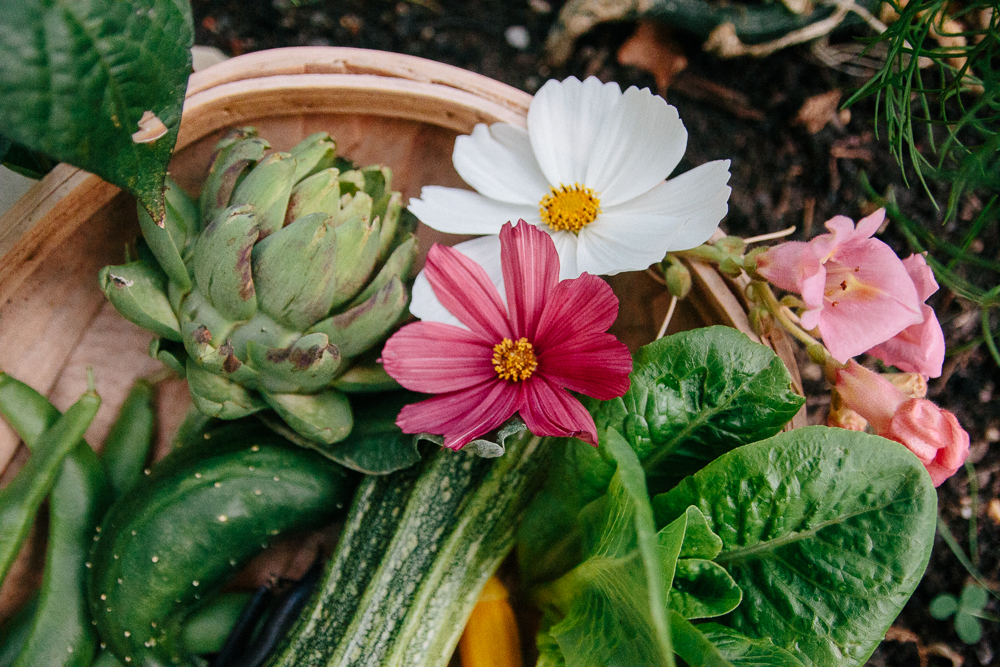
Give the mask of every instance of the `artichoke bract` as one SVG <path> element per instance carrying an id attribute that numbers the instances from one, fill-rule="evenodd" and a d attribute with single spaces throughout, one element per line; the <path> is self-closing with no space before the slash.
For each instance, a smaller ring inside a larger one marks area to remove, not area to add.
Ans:
<path id="1" fill-rule="evenodd" d="M 230 420 L 272 408 L 289 427 L 320 450 L 347 437 L 353 425 L 347 391 L 375 391 L 396 386 L 370 358 L 362 363 L 356 358 L 380 344 L 406 312 L 409 296 L 406 283 L 415 254 L 414 217 L 402 207 L 400 193 L 391 191 L 391 170 L 378 166 L 359 168 L 337 155 L 335 143 L 326 132 L 312 135 L 287 152 L 269 152 L 270 145 L 251 128 L 234 129 L 220 141 L 198 203 L 167 178 L 165 223 L 159 228 L 140 206 L 138 212 L 145 242 L 138 245 L 138 260 L 102 269 L 99 283 L 110 301 L 123 317 L 161 337 L 151 343 L 150 354 L 187 378 L 193 402 L 203 413 Z"/>

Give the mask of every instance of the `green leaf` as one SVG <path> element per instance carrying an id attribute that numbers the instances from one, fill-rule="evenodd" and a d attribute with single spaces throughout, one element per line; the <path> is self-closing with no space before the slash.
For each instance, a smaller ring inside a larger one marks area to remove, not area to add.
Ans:
<path id="1" fill-rule="evenodd" d="M 577 439 L 550 439 L 551 460 L 546 483 L 536 496 L 525 515 L 518 530 L 518 558 L 521 577 L 526 584 L 549 581 L 557 578 L 582 561 L 583 557 L 581 533 L 578 518 L 583 507 L 604 494 L 616 468 L 614 462 L 606 459 L 599 450 Z"/>
<path id="2" fill-rule="evenodd" d="M 697 626 L 693 625 L 675 610 L 670 610 L 670 630 L 673 640 L 676 653 L 686 662 L 689 667 L 733 667 L 732 663 L 725 658 L 717 647 L 704 636 Z"/>
<path id="3" fill-rule="evenodd" d="M 163 190 L 167 164 L 176 141 L 187 80 L 191 71 L 192 19 L 189 3 L 178 0 L 81 0 L 57 3 L 45 0 L 0 0 L 0 126 L 9 140 L 90 171 L 134 194 L 156 221 L 164 218 Z M 164 135 L 141 144 L 133 136 L 147 111 L 160 120 L 166 128 Z"/>
<path id="4" fill-rule="evenodd" d="M 709 560 L 692 558 L 678 560 L 676 566 L 669 598 L 669 606 L 687 619 L 711 618 L 724 615 L 735 609 L 741 602 L 743 592 L 723 567 Z"/>
<path id="5" fill-rule="evenodd" d="M 958 600 L 954 595 L 948 594 L 941 594 L 933 599 L 929 606 L 929 613 L 936 619 L 941 620 L 945 620 L 957 612 L 959 608 L 959 604 Z"/>
<path id="6" fill-rule="evenodd" d="M 979 642 L 982 636 L 982 626 L 980 621 L 975 617 L 965 613 L 960 610 L 955 617 L 954 625 L 956 632 L 961 640 L 966 644 L 975 644 Z"/>
<path id="7" fill-rule="evenodd" d="M 796 414 L 805 400 L 792 391 L 790 375 L 781 360 L 769 348 L 751 341 L 745 334 L 728 327 L 714 326 L 668 336 L 638 350 L 634 356 L 630 390 L 621 398 L 605 402 L 594 417 L 599 429 L 611 426 L 624 434 L 639 456 L 654 491 L 668 488 L 681 478 L 736 447 L 774 435 Z"/>
<path id="8" fill-rule="evenodd" d="M 354 426 L 347 438 L 335 446 L 324 450 L 324 454 L 344 466 L 366 474 L 386 474 L 412 466 L 420 461 L 416 438 L 412 435 L 403 433 L 394 422 L 403 406 L 424 397 L 409 392 L 398 391 L 373 395 L 356 395 L 349 398 L 354 416 Z"/>
<path id="9" fill-rule="evenodd" d="M 659 524 L 667 524 L 694 504 L 705 514 L 711 529 L 723 539 L 723 550 L 714 561 L 724 566 L 745 594 L 742 604 L 727 617 L 727 625 L 750 638 L 770 638 L 779 646 L 798 651 L 816 667 L 863 665 L 914 590 L 927 565 L 935 534 L 936 492 L 924 467 L 912 453 L 897 443 L 876 436 L 825 427 L 806 427 L 737 449 L 719 458 L 666 494 L 655 497 L 653 502 Z"/>
<path id="10" fill-rule="evenodd" d="M 637 457 L 620 434 L 610 429 L 602 440 L 602 447 L 618 466 L 606 494 L 585 508 L 583 520 L 588 524 L 584 545 L 586 560 L 555 582 L 543 586 L 537 591 L 538 598 L 559 620 L 543 630 L 548 632 L 558 644 L 568 667 L 597 667 L 647 665 L 674 665 L 673 652 L 666 617 L 667 610 L 658 556 L 659 549 L 643 473 Z"/>
<path id="11" fill-rule="evenodd" d="M 979 586 L 974 584 L 967 584 L 962 591 L 959 602 L 959 606 L 965 610 L 978 612 L 984 609 L 989 599 L 987 591 Z"/>
<path id="12" fill-rule="evenodd" d="M 768 638 L 752 639 L 745 637 L 724 626 L 713 623 L 706 623 L 697 625 L 698 630 L 711 642 L 715 645 L 721 655 L 735 667 L 803 667 L 803 663 L 790 652 L 776 646 Z"/>

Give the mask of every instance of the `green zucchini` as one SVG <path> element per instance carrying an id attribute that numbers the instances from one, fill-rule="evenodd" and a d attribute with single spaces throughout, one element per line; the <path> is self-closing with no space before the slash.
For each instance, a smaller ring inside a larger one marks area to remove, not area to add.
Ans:
<path id="1" fill-rule="evenodd" d="M 482 587 L 512 547 L 518 522 L 542 478 L 545 447 L 539 439 L 526 432 L 507 441 L 507 453 L 498 459 L 480 459 L 469 453 L 442 450 L 426 461 L 415 481 L 410 471 L 363 481 L 350 511 L 346 527 L 322 582 L 320 592 L 312 601 L 284 645 L 268 662 L 268 667 L 351 666 L 442 667 L 447 664 Z"/>
<path id="2" fill-rule="evenodd" d="M 150 667 L 188 663 L 192 658 L 182 639 L 181 623 L 208 596 L 278 534 L 323 525 L 339 515 L 353 490 L 353 478 L 342 468 L 320 455 L 263 432 L 248 436 L 246 427 L 219 428 L 202 445 L 181 447 L 156 466 L 150 476 L 111 508 L 99 529 L 91 556 L 89 586 L 92 613 L 106 647 L 126 664 Z"/>

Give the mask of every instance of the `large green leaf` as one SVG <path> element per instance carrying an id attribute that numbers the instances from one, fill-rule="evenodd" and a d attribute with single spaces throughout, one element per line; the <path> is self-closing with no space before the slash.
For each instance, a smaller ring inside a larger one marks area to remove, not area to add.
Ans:
<path id="1" fill-rule="evenodd" d="M 136 195 L 155 221 L 163 218 L 163 190 L 166 167 L 176 141 L 186 83 L 191 70 L 192 20 L 189 3 L 181 0 L 0 0 L 0 127 L 7 139 L 94 173 Z M 143 144 L 132 138 L 147 111 L 160 120 L 167 132 Z"/>
<path id="2" fill-rule="evenodd" d="M 875 436 L 838 429 L 806 427 L 740 448 L 724 455 L 653 502 L 659 524 L 666 525 L 694 505 L 708 518 L 710 528 L 723 540 L 723 550 L 714 560 L 725 567 L 743 591 L 743 603 L 724 619 L 725 624 L 753 639 L 771 638 L 778 646 L 794 651 L 804 664 L 825 667 L 863 665 L 916 587 L 926 567 L 935 535 L 936 493 L 926 469 L 912 453 L 897 443 Z"/>
<path id="3" fill-rule="evenodd" d="M 580 513 L 585 506 L 604 494 L 616 469 L 613 461 L 606 460 L 600 450 L 576 439 L 553 439 L 549 441 L 552 450 L 548 475 L 544 486 L 534 498 L 519 527 L 517 550 L 522 579 L 528 584 L 547 581 L 557 578 L 583 560 L 582 536 L 578 520 Z"/>
<path id="4" fill-rule="evenodd" d="M 776 646 L 769 638 L 751 639 L 743 636 L 724 626 L 713 623 L 707 623 L 696 626 L 705 638 L 713 644 L 722 656 L 735 667 L 802 667 L 802 663 L 790 652 Z"/>
<path id="5" fill-rule="evenodd" d="M 623 433 L 639 456 L 653 490 L 663 490 L 733 448 L 774 435 L 796 414 L 805 400 L 792 391 L 790 375 L 782 362 L 769 348 L 751 341 L 745 334 L 728 327 L 714 326 L 665 337 L 638 350 L 634 355 L 630 389 L 623 397 L 603 403 L 594 418 L 599 429 L 610 426 Z"/>
<path id="6" fill-rule="evenodd" d="M 667 619 L 667 608 L 658 554 L 659 548 L 642 469 L 635 454 L 621 435 L 610 429 L 602 439 L 601 447 L 618 466 L 606 494 L 586 507 L 581 518 L 585 526 L 584 550 L 585 560 L 561 578 L 538 589 L 538 598 L 551 612 L 550 619 L 557 621 L 541 630 L 557 643 L 567 667 L 596 667 L 673 666 L 674 662 Z"/>

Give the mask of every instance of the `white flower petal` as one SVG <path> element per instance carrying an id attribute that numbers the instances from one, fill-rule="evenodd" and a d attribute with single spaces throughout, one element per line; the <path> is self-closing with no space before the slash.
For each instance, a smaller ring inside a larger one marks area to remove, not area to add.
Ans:
<path id="1" fill-rule="evenodd" d="M 431 322 L 438 322 L 448 324 L 469 330 L 466 326 L 446 309 L 437 298 L 423 270 L 421 270 L 415 279 L 411 291 L 411 302 L 409 308 L 411 314 L 424 321 Z"/>
<path id="2" fill-rule="evenodd" d="M 541 171 L 534 156 L 527 131 L 507 124 L 498 123 L 488 127 L 484 124 L 478 124 L 470 135 L 457 136 L 453 153 L 453 163 L 461 178 L 480 193 L 492 199 L 508 203 L 536 205 L 549 190 L 549 185 Z"/>
<path id="3" fill-rule="evenodd" d="M 482 266 L 497 289 L 502 300 L 506 305 L 506 296 L 503 284 L 502 267 L 500 261 L 500 244 L 498 235 L 489 235 L 456 244 L 454 248 Z M 414 282 L 409 310 L 416 317 L 424 321 L 438 322 L 455 325 L 467 330 L 468 328 L 446 309 L 437 298 L 423 270 L 421 270 Z"/>
<path id="4" fill-rule="evenodd" d="M 648 266 L 663 259 L 672 233 L 682 226 L 684 221 L 663 216 L 632 216 L 612 213 L 603 215 L 600 220 L 590 224 L 579 233 L 577 253 L 577 271 L 598 275 L 612 275 L 625 271 L 645 270 Z"/>
<path id="5" fill-rule="evenodd" d="M 664 222 L 655 226 L 668 242 L 666 250 L 677 251 L 695 247 L 708 240 L 728 211 L 728 200 L 732 189 L 727 184 L 730 177 L 730 160 L 718 160 L 701 165 L 663 183 L 643 195 L 616 207 L 610 208 L 587 228 L 609 224 L 607 217 L 622 217 L 621 224 L 627 227 L 639 224 L 639 219 L 649 217 L 664 218 Z M 668 218 L 676 222 L 667 223 Z M 672 227 L 679 223 L 681 227 Z"/>
<path id="6" fill-rule="evenodd" d="M 442 232 L 460 234 L 498 234 L 503 224 L 509 221 L 515 222 L 522 218 L 530 222 L 540 222 L 539 205 L 514 204 L 497 201 L 467 190 L 437 186 L 424 186 L 419 199 L 410 199 L 408 208 L 425 225 Z"/>
<path id="7" fill-rule="evenodd" d="M 561 82 L 550 80 L 536 93 L 529 108 L 527 124 L 532 147 L 539 166 L 551 185 L 583 183 L 592 148 L 609 114 L 613 113 L 621 98 L 621 90 L 617 83 L 602 84 L 596 77 L 588 77 L 583 83 L 573 76 Z"/>
<path id="8" fill-rule="evenodd" d="M 647 192 L 665 179 L 679 163 L 686 149 L 687 133 L 676 109 L 660 97 L 652 94 L 649 90 L 629 87 L 613 114 L 608 114 L 588 158 L 585 184 L 598 192 L 603 207 L 615 206 Z"/>
<path id="9" fill-rule="evenodd" d="M 562 280 L 579 277 L 580 273 L 577 269 L 578 236 L 572 233 L 564 231 L 553 232 L 546 226 L 540 224 L 540 228 L 549 233 L 552 238 L 556 248 L 560 263 L 560 270 L 559 279 Z"/>

